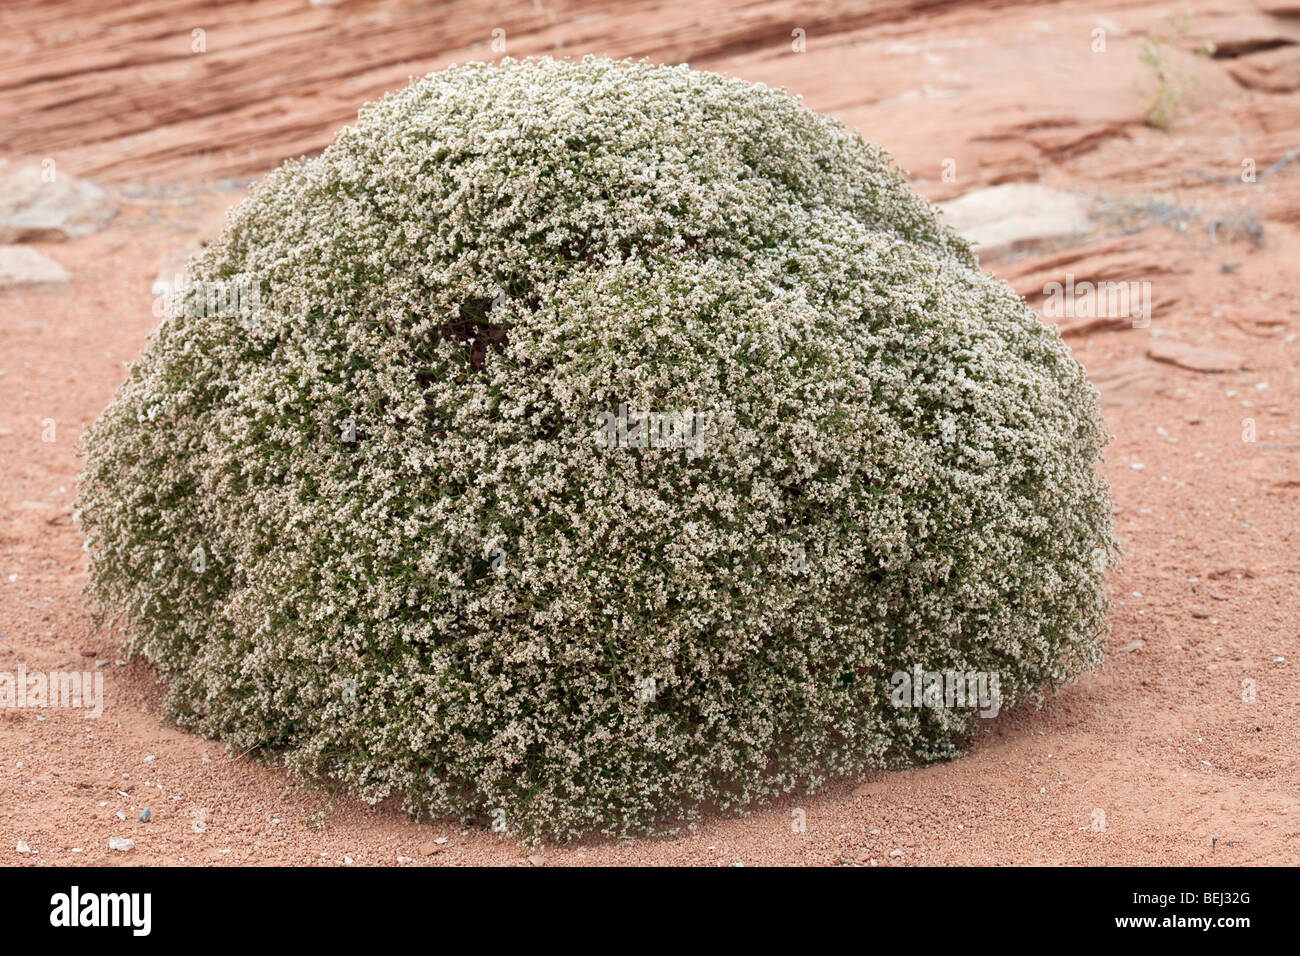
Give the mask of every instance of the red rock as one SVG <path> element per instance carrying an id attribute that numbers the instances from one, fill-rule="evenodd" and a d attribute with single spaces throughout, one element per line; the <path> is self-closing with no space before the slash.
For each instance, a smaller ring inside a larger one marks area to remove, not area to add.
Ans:
<path id="1" fill-rule="evenodd" d="M 1154 340 L 1147 352 L 1148 357 L 1156 361 L 1163 362 L 1197 372 L 1213 373 L 1244 370 L 1246 366 L 1244 359 L 1236 355 L 1191 345 L 1164 338 Z"/>

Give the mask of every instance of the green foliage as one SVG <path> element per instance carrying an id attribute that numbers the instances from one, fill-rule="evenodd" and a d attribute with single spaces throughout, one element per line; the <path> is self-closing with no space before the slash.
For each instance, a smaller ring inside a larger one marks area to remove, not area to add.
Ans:
<path id="1" fill-rule="evenodd" d="M 1157 27 L 1147 33 L 1139 45 L 1138 61 L 1151 72 L 1150 80 L 1138 86 L 1145 99 L 1144 112 L 1148 125 L 1167 132 L 1180 116 L 1185 114 L 1184 96 L 1188 88 L 1200 82 L 1197 76 L 1180 68 L 1175 60 L 1176 45 L 1187 32 L 1190 17 L 1185 14 L 1166 16 Z M 1197 56 L 1213 56 L 1213 44 L 1205 44 L 1195 51 Z"/>
<path id="2" fill-rule="evenodd" d="M 956 755 L 979 720 L 969 709 L 892 707 L 890 675 L 916 667 L 999 673 L 1003 706 L 1035 696 L 1097 662 L 1106 606 L 1102 579 L 1113 555 L 1108 490 L 1094 471 L 1105 443 L 1094 391 L 1060 339 L 1003 283 L 980 272 L 970 251 L 906 185 L 883 152 L 785 94 L 709 73 L 592 59 L 453 67 L 369 106 L 320 158 L 286 165 L 258 185 L 192 266 L 194 286 L 177 296 L 116 398 L 87 435 L 78 514 L 88 542 L 92 595 L 166 681 L 168 713 L 182 725 L 353 788 L 371 802 L 399 792 L 413 814 L 456 814 L 528 837 L 663 832 L 713 807 L 728 811 L 842 774 Z M 685 413 L 702 446 L 607 441 L 601 417 L 621 408 Z"/>

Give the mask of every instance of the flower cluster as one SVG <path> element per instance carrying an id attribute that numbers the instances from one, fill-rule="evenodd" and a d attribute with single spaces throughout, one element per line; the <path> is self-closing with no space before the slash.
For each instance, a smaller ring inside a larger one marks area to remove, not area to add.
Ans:
<path id="1" fill-rule="evenodd" d="M 842 774 L 956 755 L 979 719 L 971 709 L 891 706 L 891 675 L 901 671 L 998 673 L 1003 707 L 1034 697 L 1097 662 L 1106 606 L 1103 578 L 1115 555 L 1107 487 L 1095 470 L 1105 443 L 1094 391 L 1062 342 L 911 192 L 884 152 L 785 93 L 708 73 L 590 58 L 467 65 L 428 76 L 370 106 L 319 158 L 287 164 L 258 184 L 192 265 L 194 288 L 180 290 L 113 402 L 86 436 L 78 512 L 90 555 L 90 594 L 166 682 L 168 713 L 182 725 L 350 786 L 371 802 L 399 793 L 411 812 L 483 821 L 528 838 L 661 832 Z M 707 454 L 686 455 L 673 442 L 601 443 L 593 421 L 620 409 L 687 410 L 707 423 Z M 210 300 L 193 291 L 235 281 L 257 293 Z"/>

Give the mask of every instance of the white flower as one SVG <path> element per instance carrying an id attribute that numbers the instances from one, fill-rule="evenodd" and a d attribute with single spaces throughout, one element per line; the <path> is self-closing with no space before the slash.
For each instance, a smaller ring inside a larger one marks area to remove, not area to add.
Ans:
<path id="1" fill-rule="evenodd" d="M 868 768 L 953 755 L 978 721 L 973 711 L 890 707 L 889 674 L 914 668 L 995 673 L 1008 707 L 1097 663 L 1106 607 L 1103 578 L 1115 555 L 1107 487 L 1094 471 L 1105 442 L 1094 392 L 1060 338 L 976 262 L 875 147 L 784 94 L 707 73 L 591 58 L 474 64 L 431 75 L 368 107 L 320 158 L 287 164 L 257 185 L 191 267 L 195 289 L 239 281 L 240 293 L 191 303 L 182 289 L 114 401 L 88 435 L 78 511 L 91 553 L 91 593 L 168 682 L 170 716 L 237 749 L 279 754 L 295 772 L 336 777 L 373 802 L 400 791 L 412 812 L 500 818 L 519 835 L 632 834 L 690 823 L 706 804 L 729 809 Z M 694 455 L 669 442 L 593 442 L 596 416 L 621 408 L 697 416 L 708 438 Z"/>

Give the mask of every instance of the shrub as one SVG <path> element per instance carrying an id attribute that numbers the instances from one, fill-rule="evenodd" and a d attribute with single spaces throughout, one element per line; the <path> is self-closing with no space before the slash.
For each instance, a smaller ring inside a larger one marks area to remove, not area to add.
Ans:
<path id="1" fill-rule="evenodd" d="M 166 710 L 179 724 L 353 787 L 369 802 L 400 792 L 409 811 L 479 820 L 527 837 L 649 833 L 861 770 L 953 756 L 978 722 L 971 709 L 893 706 L 891 674 L 916 668 L 997 673 L 1003 707 L 1035 696 L 1097 662 L 1105 608 L 1103 576 L 1113 554 L 1107 485 L 1093 471 L 1105 442 L 1093 390 L 1063 343 L 911 192 L 884 153 L 785 94 L 703 72 L 591 59 L 472 65 L 431 75 L 367 108 L 322 156 L 274 171 L 230 214 L 223 234 L 203 251 L 116 398 L 85 438 L 79 513 L 90 554 L 90 594 L 167 683 Z"/>

